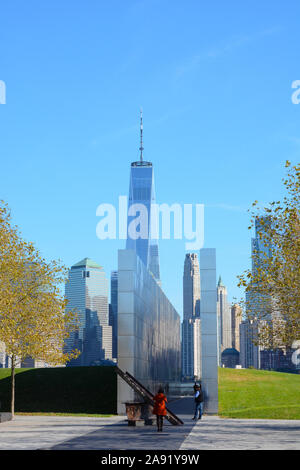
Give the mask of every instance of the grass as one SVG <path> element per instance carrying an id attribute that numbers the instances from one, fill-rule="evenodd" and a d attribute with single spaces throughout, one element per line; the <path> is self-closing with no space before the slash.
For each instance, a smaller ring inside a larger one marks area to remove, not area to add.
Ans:
<path id="1" fill-rule="evenodd" d="M 77 367 L 16 369 L 16 382 L 15 409 L 16 413 L 43 413 L 87 415 L 114 415 L 117 411 L 117 378 L 114 367 Z M 10 405 L 10 369 L 0 369 L 0 393 L 1 411 L 9 411 Z"/>
<path id="2" fill-rule="evenodd" d="M 234 418 L 279 419 L 300 419 L 300 375 L 286 373 L 249 369 L 237 370 L 239 369 L 219 368 L 219 416 L 223 417 Z"/>
<path id="3" fill-rule="evenodd" d="M 67 368 L 16 369 L 16 401 L 15 406 L 16 414 L 23 415 L 76 416 L 108 417 L 116 414 L 117 390 L 117 378 L 113 367 L 71 367 Z M 300 375 L 251 369 L 233 369 L 219 368 L 219 416 L 231 418 L 284 419 L 300 419 Z M 9 411 L 10 393 L 10 369 L 0 369 L 0 393 L 1 411 Z"/>

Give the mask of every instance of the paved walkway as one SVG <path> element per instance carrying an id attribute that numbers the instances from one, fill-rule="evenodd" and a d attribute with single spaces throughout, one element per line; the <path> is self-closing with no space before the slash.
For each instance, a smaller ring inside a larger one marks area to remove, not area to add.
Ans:
<path id="1" fill-rule="evenodd" d="M 300 449 L 300 420 L 250 420 L 224 419 L 213 416 L 206 416 L 196 422 L 192 421 L 193 403 L 193 398 L 185 398 L 169 404 L 171 409 L 181 417 L 184 422 L 184 426 L 173 426 L 165 421 L 163 433 L 157 433 L 155 426 L 128 427 L 126 420 L 121 416 L 109 418 L 40 416 L 17 416 L 13 421 L 0 424 L 0 450 L 19 449 L 37 449 L 116 450 L 142 449 L 167 450 L 199 450 L 212 449 L 216 450 L 229 449 L 237 450 L 264 449 Z"/>

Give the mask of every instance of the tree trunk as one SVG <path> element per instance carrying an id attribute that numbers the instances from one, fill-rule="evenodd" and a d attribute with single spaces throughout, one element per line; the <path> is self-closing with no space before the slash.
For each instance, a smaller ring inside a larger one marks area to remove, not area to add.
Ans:
<path id="1" fill-rule="evenodd" d="M 14 417 L 15 403 L 15 359 L 14 355 L 12 355 L 11 360 L 11 410 L 12 418 Z"/>

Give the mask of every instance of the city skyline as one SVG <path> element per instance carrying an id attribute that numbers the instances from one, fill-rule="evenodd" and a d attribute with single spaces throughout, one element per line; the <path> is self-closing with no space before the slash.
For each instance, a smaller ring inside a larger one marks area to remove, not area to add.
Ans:
<path id="1" fill-rule="evenodd" d="M 179 2 L 172 2 L 172 9 L 157 2 L 116 2 L 112 5 L 99 5 L 96 1 L 87 6 L 78 2 L 71 11 L 66 4 L 54 0 L 36 6 L 33 18 L 22 2 L 3 5 L 1 13 L 6 20 L 2 27 L 2 63 L 0 80 L 6 85 L 6 101 L 0 107 L 0 149 L 3 177 L 1 196 L 12 210 L 12 219 L 26 239 L 33 241 L 46 259 L 61 259 L 68 268 L 86 255 L 100 263 L 107 274 L 117 268 L 117 250 L 125 246 L 122 240 L 99 241 L 96 236 L 96 208 L 102 201 L 117 205 L 118 195 L 128 193 L 129 163 L 139 158 L 139 108 L 144 110 L 144 158 L 154 164 L 158 203 L 203 203 L 205 207 L 205 248 L 217 247 L 217 276 L 222 275 L 230 301 L 244 294 L 237 286 L 236 276 L 251 266 L 251 253 L 248 209 L 254 200 L 264 203 L 281 199 L 285 160 L 298 161 L 300 108 L 292 102 L 293 84 L 298 78 L 299 51 L 291 45 L 299 40 L 297 17 L 299 5 L 292 1 L 293 16 L 274 3 L 272 10 L 258 1 L 229 7 L 219 2 L 203 5 L 193 0 L 189 11 Z M 183 240 L 161 240 L 159 247 L 162 287 L 182 317 L 181 276 L 185 251 Z M 177 22 L 182 26 L 182 34 L 178 35 Z M 15 36 L 22 37 L 22 43 L 16 43 Z"/>

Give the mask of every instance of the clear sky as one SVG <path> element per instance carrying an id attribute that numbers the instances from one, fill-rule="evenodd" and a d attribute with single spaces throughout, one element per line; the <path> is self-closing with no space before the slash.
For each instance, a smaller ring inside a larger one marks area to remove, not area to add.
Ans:
<path id="1" fill-rule="evenodd" d="M 68 267 L 85 257 L 90 257 L 103 266 L 108 276 L 117 266 L 117 249 L 126 247 L 124 241 L 100 241 L 96 236 L 96 207 L 102 203 L 117 204 L 118 196 L 128 194 L 130 163 L 139 156 L 139 112 L 141 105 L 144 113 L 144 156 L 154 164 L 157 203 L 205 203 L 205 247 L 217 248 L 217 270 L 228 289 L 230 299 L 243 295 L 237 287 L 236 276 L 250 266 L 251 234 L 247 210 L 255 199 L 263 203 L 281 199 L 285 159 L 299 163 L 300 145 L 300 106 L 292 103 L 292 82 L 300 78 L 300 5 L 298 1 L 254 0 L 235 1 L 165 0 L 16 0 L 0 4 L 0 79 L 6 83 L 6 105 L 0 105 L 0 124 L 1 196 L 12 209 L 13 220 L 19 227 L 24 237 L 34 242 L 48 260 L 60 258 Z M 182 315 L 182 282 L 185 242 L 161 240 L 160 246 L 162 288 Z"/>

